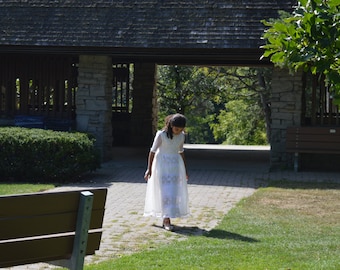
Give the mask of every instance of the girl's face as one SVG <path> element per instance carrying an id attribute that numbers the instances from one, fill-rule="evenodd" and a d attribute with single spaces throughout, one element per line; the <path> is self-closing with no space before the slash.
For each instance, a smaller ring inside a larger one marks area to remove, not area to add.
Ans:
<path id="1" fill-rule="evenodd" d="M 184 129 L 184 127 L 179 127 L 174 126 L 170 127 L 172 128 L 172 133 L 175 135 L 179 135 Z"/>

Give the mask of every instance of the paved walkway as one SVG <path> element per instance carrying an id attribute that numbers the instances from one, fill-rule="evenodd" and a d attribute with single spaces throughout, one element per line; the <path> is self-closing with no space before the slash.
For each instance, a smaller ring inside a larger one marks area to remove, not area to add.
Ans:
<path id="1" fill-rule="evenodd" d="M 136 252 L 143 248 L 155 249 L 160 244 L 186 239 L 190 235 L 200 235 L 214 228 L 221 221 L 222 217 L 242 199 L 253 194 L 258 187 L 266 185 L 268 179 L 281 179 L 307 181 L 322 181 L 339 182 L 339 173 L 291 172 L 280 172 L 272 173 L 268 171 L 269 165 L 269 149 L 264 147 L 258 148 L 212 148 L 207 146 L 193 145 L 186 145 L 186 152 L 187 162 L 189 173 L 189 196 L 191 212 L 190 218 L 172 220 L 175 226 L 175 232 L 167 232 L 160 228 L 161 220 L 143 217 L 144 199 L 146 188 L 146 184 L 143 178 L 146 166 L 147 151 L 115 148 L 115 159 L 102 165 L 101 169 L 85 177 L 82 184 L 64 186 L 54 189 L 59 190 L 81 189 L 89 187 L 108 187 L 108 193 L 104 223 L 104 231 L 100 250 L 95 255 L 86 257 L 86 263 L 95 263 Z M 48 264 L 40 263 L 27 266 L 14 267 L 10 269 L 46 269 L 54 267 Z"/>

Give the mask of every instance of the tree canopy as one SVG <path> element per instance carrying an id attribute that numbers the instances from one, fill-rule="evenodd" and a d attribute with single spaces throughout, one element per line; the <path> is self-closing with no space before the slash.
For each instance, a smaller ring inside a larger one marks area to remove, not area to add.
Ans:
<path id="1" fill-rule="evenodd" d="M 262 57 L 270 57 L 270 60 L 279 67 L 286 67 L 293 71 L 295 71 L 301 68 L 316 75 L 325 75 L 326 81 L 338 104 L 340 104 L 340 0 L 299 0 L 292 14 L 282 13 L 279 19 L 263 21 L 264 25 L 268 27 L 263 36 L 267 43 L 262 47 L 265 51 Z"/>
<path id="2" fill-rule="evenodd" d="M 266 126 L 269 131 L 269 114 L 268 105 L 270 82 L 269 84 L 270 73 L 268 70 L 262 69 L 234 67 L 213 67 L 179 66 L 159 66 L 158 73 L 158 93 L 160 128 L 164 125 L 163 120 L 166 115 L 178 112 L 186 115 L 189 124 L 187 128 L 189 143 L 195 143 L 253 144 L 267 144 Z"/>

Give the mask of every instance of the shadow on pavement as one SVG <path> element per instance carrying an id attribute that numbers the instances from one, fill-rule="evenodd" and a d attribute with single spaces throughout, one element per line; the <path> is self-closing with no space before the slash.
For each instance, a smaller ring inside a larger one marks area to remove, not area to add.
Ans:
<path id="1" fill-rule="evenodd" d="M 215 169 L 233 171 L 263 172 L 268 172 L 270 166 L 269 162 L 270 150 L 245 150 L 217 149 L 187 149 L 185 153 L 188 167 L 192 169 Z"/>
<path id="2" fill-rule="evenodd" d="M 189 145 L 185 150 L 186 161 L 189 175 L 189 184 L 198 185 L 245 187 L 256 188 L 264 185 L 269 168 L 269 149 L 251 149 L 250 147 L 241 149 L 236 148 L 228 149 L 225 146 L 220 148 L 213 146 L 196 146 Z M 133 148 L 115 147 L 113 150 L 113 157 L 110 161 L 103 163 L 101 168 L 84 176 L 81 181 L 85 187 L 109 186 L 112 182 L 140 183 L 145 185 L 144 175 L 147 165 L 148 149 L 144 148 Z"/>
<path id="3" fill-rule="evenodd" d="M 269 163 L 270 152 L 269 147 L 235 146 L 203 145 L 185 145 L 185 153 L 187 165 L 189 170 L 195 169 L 202 170 L 212 170 L 219 169 L 217 170 L 239 171 L 268 172 L 270 164 Z M 146 168 L 147 164 L 148 149 L 144 148 L 127 148 L 115 147 L 113 151 L 113 162 L 127 166 L 133 166 Z"/>

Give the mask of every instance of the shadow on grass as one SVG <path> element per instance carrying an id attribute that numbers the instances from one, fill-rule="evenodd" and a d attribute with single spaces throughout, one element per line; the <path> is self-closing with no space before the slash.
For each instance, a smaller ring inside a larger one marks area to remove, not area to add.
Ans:
<path id="1" fill-rule="evenodd" d="M 259 240 L 249 237 L 245 236 L 235 233 L 223 230 L 217 229 L 213 229 L 205 234 L 206 237 L 210 238 L 223 239 L 227 239 L 239 241 L 248 242 L 250 243 L 259 242 Z"/>
<path id="2" fill-rule="evenodd" d="M 239 234 L 218 229 L 213 229 L 210 231 L 205 230 L 200 228 L 196 226 L 192 227 L 182 226 L 177 226 L 175 224 L 172 232 L 178 234 L 189 236 L 204 236 L 208 238 L 222 239 L 226 239 L 240 241 L 252 243 L 259 242 L 259 240 L 250 237 L 244 236 Z M 163 227 L 155 225 L 154 226 L 161 228 Z"/>
<path id="3" fill-rule="evenodd" d="M 273 187 L 287 189 L 318 189 L 322 190 L 329 189 L 340 189 L 340 183 L 336 183 L 318 182 L 298 181 L 280 180 L 270 180 L 268 184 L 268 187 Z"/>

